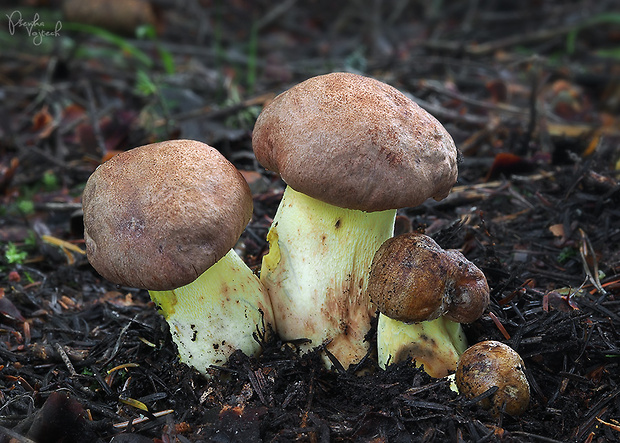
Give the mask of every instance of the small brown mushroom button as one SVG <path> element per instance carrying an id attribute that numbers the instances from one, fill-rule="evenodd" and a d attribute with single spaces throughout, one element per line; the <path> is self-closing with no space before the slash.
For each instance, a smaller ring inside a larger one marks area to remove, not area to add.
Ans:
<path id="1" fill-rule="evenodd" d="M 474 398 L 483 394 L 490 389 L 496 386 L 497 392 L 479 401 L 483 408 L 490 410 L 493 415 L 498 416 L 502 410 L 515 417 L 521 414 L 528 408 L 530 397 L 529 385 L 524 371 L 525 365 L 518 353 L 508 346 L 500 342 L 494 341 L 483 341 L 469 348 L 463 353 L 457 365 L 455 381 L 460 393 L 469 398 Z"/>
<path id="2" fill-rule="evenodd" d="M 377 252 L 373 260 L 368 292 L 372 300 L 383 314 L 393 319 L 408 323 L 413 323 L 435 319 L 444 316 L 450 320 L 460 323 L 471 323 L 480 317 L 489 303 L 489 288 L 485 277 L 481 270 L 468 260 L 458 250 L 443 250 L 433 239 L 419 232 L 411 232 L 387 240 Z"/>
<path id="3" fill-rule="evenodd" d="M 377 344 L 378 362 L 381 367 L 410 358 L 418 365 L 423 365 L 425 372 L 434 377 L 443 377 L 454 371 L 459 357 L 467 347 L 466 340 L 459 323 L 473 322 L 481 316 L 489 301 L 489 288 L 484 274 L 458 251 L 442 249 L 432 238 L 418 232 L 413 232 L 400 235 L 385 241 L 373 258 L 367 293 L 380 311 L 377 329 Z"/>

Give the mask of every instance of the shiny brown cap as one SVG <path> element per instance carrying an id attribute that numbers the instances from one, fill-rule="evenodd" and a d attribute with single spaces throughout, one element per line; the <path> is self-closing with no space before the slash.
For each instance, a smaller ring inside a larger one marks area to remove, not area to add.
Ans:
<path id="1" fill-rule="evenodd" d="M 460 393 L 469 399 L 473 399 L 480 396 L 484 397 L 480 402 L 482 407 L 491 411 L 492 415 L 499 417 L 502 411 L 514 416 L 522 415 L 527 409 L 530 401 L 530 388 L 525 369 L 525 365 L 519 354 L 507 345 L 496 341 L 491 340 L 478 343 L 467 349 L 460 357 L 455 374 L 455 382 Z M 496 392 L 490 396 L 482 396 L 486 391 L 497 386 Z"/>
<path id="2" fill-rule="evenodd" d="M 234 246 L 250 219 L 252 212 L 252 198 L 248 185 L 237 169 L 215 149 L 203 143 L 189 140 L 174 140 L 142 146 L 119 154 L 98 167 L 88 180 L 82 196 L 87 255 L 91 264 L 103 277 L 117 284 L 153 290 L 171 290 L 190 283 L 222 257 Z"/>
<path id="3" fill-rule="evenodd" d="M 256 157 L 265 168 L 279 173 L 284 181 L 295 190 L 330 204 L 351 209 L 374 211 L 416 206 L 431 197 L 440 200 L 447 196 L 457 177 L 457 151 L 451 136 L 436 119 L 395 88 L 374 79 L 350 73 L 332 73 L 311 78 L 282 93 L 266 106 L 258 118 L 254 130 L 252 143 Z"/>
<path id="4" fill-rule="evenodd" d="M 489 288 L 485 277 L 481 270 L 456 250 L 443 250 L 432 238 L 417 232 L 412 232 L 388 239 L 378 250 L 373 259 L 367 291 L 371 299 L 383 314 L 393 319 L 408 323 L 432 320 L 442 316 L 459 323 L 470 323 L 479 318 L 489 304 Z"/>

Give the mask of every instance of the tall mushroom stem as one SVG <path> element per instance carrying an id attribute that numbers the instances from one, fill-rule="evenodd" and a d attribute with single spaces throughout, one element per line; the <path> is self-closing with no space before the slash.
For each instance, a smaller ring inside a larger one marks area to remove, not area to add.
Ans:
<path id="1" fill-rule="evenodd" d="M 222 365 L 237 348 L 248 355 L 258 354 L 261 348 L 254 333 L 266 334 L 266 325 L 273 322 L 273 315 L 267 292 L 258 278 L 232 249 L 228 253 L 189 284 L 173 290 L 159 291 L 149 290 L 150 297 L 158 306 L 169 325 L 173 339 L 177 346 L 181 361 L 189 364 L 204 374 L 210 365 Z"/>
<path id="2" fill-rule="evenodd" d="M 345 368 L 361 360 L 368 351 L 369 345 L 364 339 L 368 331 L 375 309 L 366 293 L 370 268 L 374 254 L 384 241 L 392 237 L 396 210 L 370 212 L 341 208 L 318 200 L 287 187 L 267 237 L 270 247 L 269 253 L 264 257 L 260 277 L 270 295 L 278 334 L 285 339 L 309 338 L 312 342 L 302 347 L 305 351 L 325 343 L 328 351 L 332 353 Z"/>
<path id="3" fill-rule="evenodd" d="M 377 339 L 378 361 L 380 367 L 384 368 L 389 364 L 410 358 L 414 359 L 418 367 L 423 365 L 426 373 L 437 378 L 443 377 L 456 370 L 456 365 L 460 356 L 467 348 L 467 341 L 460 324 L 442 317 L 432 320 L 408 324 L 401 321 L 392 319 L 383 314 L 379 314 L 377 330 Z"/>

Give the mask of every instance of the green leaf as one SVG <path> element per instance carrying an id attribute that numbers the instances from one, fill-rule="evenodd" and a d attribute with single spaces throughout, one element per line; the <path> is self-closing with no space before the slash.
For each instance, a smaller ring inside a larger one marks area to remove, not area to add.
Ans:
<path id="1" fill-rule="evenodd" d="M 145 71 L 139 70 L 137 73 L 136 83 L 135 90 L 138 94 L 147 97 L 152 95 L 157 92 L 157 87 L 154 82 L 153 82 Z"/>
<path id="2" fill-rule="evenodd" d="M 601 13 L 587 20 L 568 33 L 566 39 L 566 52 L 569 54 L 574 54 L 576 48 L 576 44 L 578 33 L 585 28 L 597 26 L 601 24 L 620 24 L 620 13 Z"/>
<path id="3" fill-rule="evenodd" d="M 9 264 L 20 264 L 24 262 L 27 257 L 27 252 L 19 250 L 17 246 L 13 242 L 9 242 L 5 251 L 5 258 Z"/>
<path id="4" fill-rule="evenodd" d="M 46 171 L 43 176 L 42 180 L 43 184 L 45 190 L 49 192 L 58 189 L 59 185 L 59 181 L 57 177 L 54 173 L 53 171 Z"/>
<path id="5" fill-rule="evenodd" d="M 32 200 L 21 200 L 17 202 L 17 207 L 20 212 L 25 215 L 29 215 L 35 213 L 34 204 Z"/>
<path id="6" fill-rule="evenodd" d="M 117 35 L 102 28 L 86 24 L 69 22 L 70 23 L 63 23 L 63 29 L 64 29 L 87 33 L 98 37 L 117 46 L 125 52 L 133 57 L 147 68 L 151 68 L 153 66 L 153 62 L 147 54 L 129 42 L 124 38 Z"/>
<path id="7" fill-rule="evenodd" d="M 24 241 L 24 245 L 29 248 L 33 248 L 36 247 L 37 243 L 37 237 L 34 231 L 29 231 L 28 235 L 27 236 Z"/>

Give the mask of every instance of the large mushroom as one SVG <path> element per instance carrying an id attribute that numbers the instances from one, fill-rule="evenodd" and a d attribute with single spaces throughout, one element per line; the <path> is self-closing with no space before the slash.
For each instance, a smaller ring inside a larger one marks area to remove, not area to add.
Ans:
<path id="1" fill-rule="evenodd" d="M 377 306 L 380 312 L 377 329 L 378 362 L 381 367 L 410 358 L 424 366 L 424 370 L 433 377 L 443 377 L 454 371 L 460 356 L 468 346 L 460 324 L 473 322 L 481 316 L 489 303 L 489 287 L 484 273 L 459 251 L 451 249 L 444 250 L 430 237 L 418 232 L 412 232 L 388 239 L 377 251 L 372 263 L 368 291 L 369 297 Z"/>
<path id="2" fill-rule="evenodd" d="M 324 345 L 345 368 L 361 360 L 368 353 L 369 345 L 365 340 L 375 309 L 365 293 L 372 257 L 383 242 L 392 236 L 397 208 L 417 206 L 429 198 L 441 199 L 447 196 L 457 177 L 457 151 L 451 137 L 438 121 L 397 89 L 374 79 L 350 73 L 333 73 L 311 78 L 282 93 L 263 109 L 254 127 L 253 146 L 257 159 L 265 168 L 279 173 L 287 186 L 268 235 L 270 250 L 262 262 L 261 279 L 270 293 L 279 334 L 285 339 L 309 338 L 311 342 L 304 349 Z"/>
<path id="3" fill-rule="evenodd" d="M 147 289 L 166 319 L 182 360 L 205 374 L 210 364 L 222 365 L 236 348 L 248 354 L 256 354 L 260 347 L 253 334 L 273 322 L 272 308 L 266 291 L 256 276 L 232 249 L 251 218 L 253 204 L 249 188 L 239 171 L 215 149 L 203 143 L 189 140 L 177 140 L 146 145 L 123 152 L 99 166 L 90 177 L 83 192 L 83 204 L 86 248 L 90 263 L 104 278 L 121 285 Z"/>

